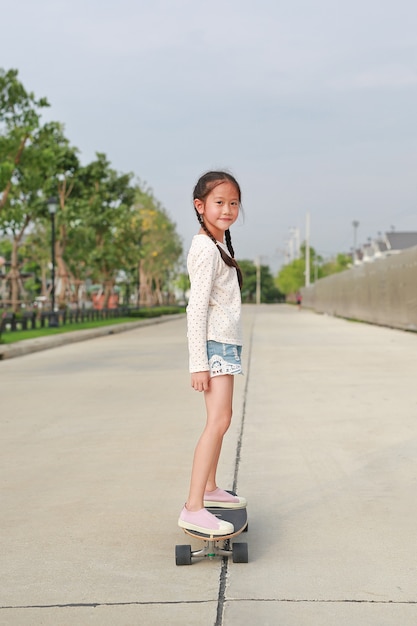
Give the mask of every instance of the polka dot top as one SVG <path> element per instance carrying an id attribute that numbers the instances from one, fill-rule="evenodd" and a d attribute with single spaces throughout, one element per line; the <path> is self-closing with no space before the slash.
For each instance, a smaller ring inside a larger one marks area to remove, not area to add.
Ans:
<path id="1" fill-rule="evenodd" d="M 187 333 L 189 352 L 189 368 L 191 373 L 209 370 L 206 342 L 212 340 L 223 343 L 242 345 L 241 314 L 241 298 L 236 269 L 225 264 L 215 244 L 207 235 L 200 234 L 193 237 L 187 260 L 187 266 L 191 283 L 191 290 L 187 310 Z M 217 243 L 229 254 L 226 246 L 219 242 Z"/>

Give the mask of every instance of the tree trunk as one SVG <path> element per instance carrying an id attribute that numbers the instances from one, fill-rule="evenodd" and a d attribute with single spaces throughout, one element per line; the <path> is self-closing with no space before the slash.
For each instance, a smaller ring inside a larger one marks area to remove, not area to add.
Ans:
<path id="1" fill-rule="evenodd" d="M 55 253 L 57 269 L 57 288 L 56 292 L 59 308 L 64 307 L 67 302 L 71 302 L 78 299 L 72 288 L 74 286 L 74 280 L 69 271 L 66 263 L 64 259 L 67 237 L 65 224 L 61 224 L 59 231 L 59 236 L 55 245 Z M 65 211 L 66 201 L 71 192 L 73 187 L 73 182 L 67 191 L 67 182 L 65 178 L 58 186 L 59 203 L 61 212 L 65 217 Z"/>
<path id="2" fill-rule="evenodd" d="M 136 298 L 136 307 L 138 308 L 140 305 L 140 263 L 139 261 L 137 268 L 137 278 L 135 286 Z"/>
<path id="3" fill-rule="evenodd" d="M 86 292 L 85 281 L 74 277 L 72 279 L 74 286 L 74 291 L 73 296 L 71 302 L 73 305 L 80 306 L 80 301 L 84 303 L 86 300 Z"/>
<path id="4" fill-rule="evenodd" d="M 144 268 L 143 260 L 141 260 L 139 266 L 139 275 L 140 279 L 139 294 L 139 302 L 140 306 L 152 306 L 152 294 L 151 281 L 148 276 Z"/>
<path id="5" fill-rule="evenodd" d="M 71 285 L 71 278 L 65 261 L 63 257 L 63 247 L 60 241 L 56 241 L 55 252 L 57 271 L 57 275 L 58 281 L 56 293 L 59 308 L 62 308 L 69 301 L 71 301 L 72 292 Z"/>
<path id="6" fill-rule="evenodd" d="M 11 286 L 11 304 L 13 313 L 17 313 L 19 308 L 19 293 L 24 289 L 20 278 L 20 274 L 18 262 L 18 253 L 21 240 L 25 230 L 31 219 L 29 215 L 27 215 L 24 223 L 20 232 L 13 237 L 11 257 L 11 268 L 7 277 L 6 280 L 10 280 Z"/>
<path id="7" fill-rule="evenodd" d="M 163 303 L 163 296 L 161 291 L 161 287 L 160 280 L 155 278 L 154 302 L 157 304 L 162 305 Z"/>
<path id="8" fill-rule="evenodd" d="M 107 279 L 104 283 L 104 295 L 103 308 L 108 308 L 110 298 L 112 294 L 114 281 L 111 279 Z"/>
<path id="9" fill-rule="evenodd" d="M 47 267 L 46 263 L 42 263 L 41 266 L 41 295 L 42 297 L 46 297 L 48 292 L 47 287 Z"/>
<path id="10" fill-rule="evenodd" d="M 18 255 L 18 241 L 16 237 L 14 237 L 13 240 L 11 256 L 11 266 L 8 277 L 10 281 L 11 287 L 11 300 L 12 312 L 17 313 L 19 306 L 19 278 Z"/>

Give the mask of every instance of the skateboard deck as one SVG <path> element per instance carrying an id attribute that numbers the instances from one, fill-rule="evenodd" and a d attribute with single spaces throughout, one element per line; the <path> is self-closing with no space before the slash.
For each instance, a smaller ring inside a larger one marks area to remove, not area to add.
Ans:
<path id="1" fill-rule="evenodd" d="M 203 533 L 183 528 L 184 533 L 194 538 L 204 542 L 204 546 L 201 550 L 192 551 L 191 546 L 187 545 L 176 545 L 176 565 L 190 565 L 193 558 L 206 557 L 213 558 L 216 556 L 233 556 L 233 562 L 248 563 L 248 554 L 247 543 L 231 543 L 230 540 L 239 535 L 247 529 L 248 523 L 247 512 L 246 508 L 238 509 L 212 508 L 207 508 L 212 514 L 221 519 L 232 523 L 234 527 L 234 533 L 223 535 L 215 535 Z"/>

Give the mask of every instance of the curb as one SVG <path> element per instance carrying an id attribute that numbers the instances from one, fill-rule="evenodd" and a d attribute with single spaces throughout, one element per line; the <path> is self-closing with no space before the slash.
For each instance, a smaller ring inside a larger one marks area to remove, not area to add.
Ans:
<path id="1" fill-rule="evenodd" d="M 24 340 L 8 345 L 0 345 L 0 360 L 13 358 L 69 344 L 129 331 L 138 328 L 162 323 L 185 317 L 184 313 L 169 315 L 120 324 L 109 325 L 93 329 L 87 329 L 54 335 L 50 337 L 45 336 L 33 339 Z"/>

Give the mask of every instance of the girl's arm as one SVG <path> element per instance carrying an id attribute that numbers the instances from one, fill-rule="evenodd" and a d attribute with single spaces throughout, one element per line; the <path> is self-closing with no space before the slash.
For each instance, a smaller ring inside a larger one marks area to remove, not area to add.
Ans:
<path id="1" fill-rule="evenodd" d="M 193 244 L 188 259 L 188 268 L 191 284 L 191 290 L 187 310 L 187 333 L 189 349 L 189 369 L 191 374 L 200 374 L 209 370 L 207 351 L 207 322 L 210 298 L 220 256 L 214 244 L 206 237 L 202 235 Z"/>

